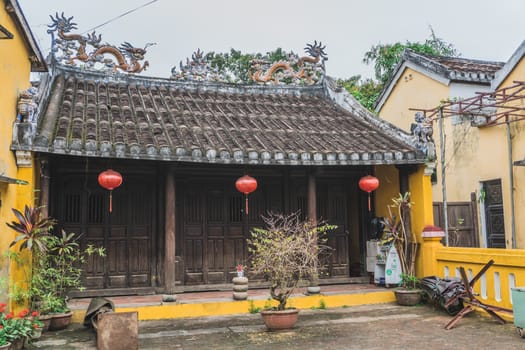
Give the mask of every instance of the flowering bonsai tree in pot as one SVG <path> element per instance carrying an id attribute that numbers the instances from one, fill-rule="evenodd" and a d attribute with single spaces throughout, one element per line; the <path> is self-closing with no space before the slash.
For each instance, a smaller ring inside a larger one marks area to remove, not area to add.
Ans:
<path id="1" fill-rule="evenodd" d="M 415 272 L 416 266 L 416 257 L 419 245 L 415 233 L 411 230 L 410 223 L 410 218 L 411 208 L 413 204 L 410 200 L 410 192 L 405 192 L 404 194 L 400 194 L 392 199 L 392 203 L 387 207 L 389 214 L 383 221 L 385 228 L 384 234 L 382 240 L 382 244 L 393 244 L 397 252 L 401 268 L 401 282 L 399 287 L 395 291 L 396 299 L 399 305 L 415 305 L 420 302 L 422 292 L 418 287 L 419 280 L 416 276 Z"/>
<path id="2" fill-rule="evenodd" d="M 319 255 L 326 256 L 330 249 L 325 243 L 324 233 L 337 227 L 323 223 L 317 224 L 311 221 L 302 221 L 299 216 L 299 211 L 291 214 L 270 213 L 262 217 L 266 228 L 252 228 L 251 237 L 248 241 L 248 248 L 250 255 L 250 270 L 252 274 L 266 278 L 270 284 L 270 297 L 277 302 L 277 306 L 261 312 L 268 328 L 273 329 L 288 328 L 293 327 L 298 316 L 298 309 L 287 310 L 288 300 L 301 281 L 317 279 L 319 267 Z M 282 324 L 272 325 L 268 322 L 292 316 L 292 325 Z"/>

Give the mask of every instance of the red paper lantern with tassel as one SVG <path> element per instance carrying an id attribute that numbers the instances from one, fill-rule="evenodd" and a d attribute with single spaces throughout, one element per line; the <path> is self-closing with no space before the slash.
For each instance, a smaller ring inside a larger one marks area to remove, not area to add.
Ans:
<path id="1" fill-rule="evenodd" d="M 112 211 L 112 190 L 118 187 L 123 183 L 123 179 L 121 174 L 109 168 L 108 170 L 101 172 L 98 177 L 98 181 L 99 185 L 106 189 L 110 191 L 110 195 L 109 210 L 110 214 Z"/>
<path id="2" fill-rule="evenodd" d="M 235 186 L 238 191 L 244 193 L 246 198 L 245 199 L 245 212 L 247 216 L 248 214 L 248 194 L 249 194 L 257 189 L 257 180 L 252 177 L 248 175 L 244 175 L 236 180 Z"/>
<path id="3" fill-rule="evenodd" d="M 359 188 L 364 191 L 369 193 L 368 194 L 368 210 L 371 211 L 371 206 L 370 193 L 375 190 L 379 187 L 379 181 L 376 177 L 369 175 L 366 176 L 362 177 L 359 181 Z"/>

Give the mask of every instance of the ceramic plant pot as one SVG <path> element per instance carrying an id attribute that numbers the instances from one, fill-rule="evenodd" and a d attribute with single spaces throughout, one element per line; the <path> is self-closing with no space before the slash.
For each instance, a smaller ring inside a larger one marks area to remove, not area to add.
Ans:
<path id="1" fill-rule="evenodd" d="M 38 320 L 42 322 L 43 326 L 42 327 L 42 332 L 46 332 L 49 328 L 51 322 L 52 316 L 53 315 L 46 314 L 44 315 L 40 315 L 38 316 Z"/>
<path id="2" fill-rule="evenodd" d="M 422 294 L 422 290 L 418 289 L 404 289 L 400 288 L 395 290 L 394 291 L 397 303 L 400 305 L 409 306 L 414 306 L 420 303 L 421 301 Z"/>
<path id="3" fill-rule="evenodd" d="M 53 314 L 52 317 L 49 327 L 50 332 L 51 331 L 55 331 L 65 329 L 71 323 L 72 313 L 73 312 L 69 312 L 67 313 L 61 313 Z"/>
<path id="4" fill-rule="evenodd" d="M 269 330 L 278 330 L 289 329 L 293 328 L 298 319 L 299 309 L 288 309 L 283 311 L 271 310 L 265 310 L 261 311 L 262 317 L 266 326 Z"/>
<path id="5" fill-rule="evenodd" d="M 10 347 L 7 349 L 12 350 L 19 350 L 23 349 L 24 345 L 25 338 L 18 338 L 12 341 Z"/>

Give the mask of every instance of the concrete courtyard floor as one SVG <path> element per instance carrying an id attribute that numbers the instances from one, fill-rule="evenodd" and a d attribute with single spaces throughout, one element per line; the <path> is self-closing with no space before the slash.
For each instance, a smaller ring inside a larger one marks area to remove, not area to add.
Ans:
<path id="1" fill-rule="evenodd" d="M 450 331 L 443 328 L 452 317 L 441 311 L 427 305 L 408 307 L 399 306 L 393 303 L 327 309 L 301 310 L 298 323 L 294 329 L 286 331 L 268 332 L 262 322 L 261 316 L 257 314 L 174 319 L 139 322 L 139 349 L 318 349 L 425 349 L 525 349 L 525 340 L 519 337 L 512 322 L 502 325 L 480 313 L 471 313 L 465 317 Z M 76 324 L 63 331 L 45 333 L 39 341 L 29 347 L 33 349 L 96 349 L 96 332 Z"/>

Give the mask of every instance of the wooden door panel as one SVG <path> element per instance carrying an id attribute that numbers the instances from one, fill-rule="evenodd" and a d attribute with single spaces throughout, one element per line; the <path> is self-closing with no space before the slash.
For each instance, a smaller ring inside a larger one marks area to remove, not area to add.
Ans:
<path id="1" fill-rule="evenodd" d="M 492 180 L 483 182 L 483 186 L 485 193 L 485 201 L 484 203 L 485 207 L 487 235 L 487 247 L 492 248 L 506 248 L 505 237 L 504 212 L 503 208 L 502 189 L 501 180 Z"/>
<path id="2" fill-rule="evenodd" d="M 81 248 L 85 249 L 88 244 L 106 248 L 106 257 L 102 258 L 97 256 L 89 257 L 83 269 L 83 284 L 89 289 L 147 287 L 152 285 L 151 277 L 153 265 L 152 260 L 152 242 L 155 226 L 153 220 L 155 191 L 153 181 L 145 181 L 142 176 L 124 175 L 125 180 L 123 185 L 113 192 L 113 213 L 109 214 L 109 193 L 98 185 L 96 174 L 77 174 L 73 175 L 61 174 L 57 178 L 55 186 L 60 188 L 59 194 L 54 200 L 55 213 L 50 213 L 59 220 L 65 230 L 81 234 L 80 239 Z"/>
<path id="3" fill-rule="evenodd" d="M 87 260 L 84 271 L 85 279 L 84 286 L 88 289 L 98 289 L 103 288 L 104 284 L 105 262 L 105 258 L 94 254 L 87 257 L 86 261 Z M 90 244 L 96 247 L 104 247 L 104 241 L 102 235 L 101 239 L 90 239 L 85 241 L 85 244 Z"/>
<path id="4" fill-rule="evenodd" d="M 143 257 L 148 257 L 151 249 L 150 244 L 150 240 L 147 238 L 136 238 L 128 240 L 129 271 L 130 285 L 134 287 L 146 287 L 151 284 L 150 277 L 150 270 L 149 261 Z"/>
<path id="5" fill-rule="evenodd" d="M 128 287 L 127 271 L 127 257 L 126 240 L 122 239 L 110 239 L 108 244 L 107 263 L 107 272 L 108 288 L 123 288 Z"/>
<path id="6" fill-rule="evenodd" d="M 203 270 L 203 241 L 200 239 L 184 239 L 184 256 L 185 278 L 185 282 L 188 284 L 199 284 L 203 283 L 204 279 Z"/>
<path id="7" fill-rule="evenodd" d="M 225 275 L 224 252 L 224 241 L 221 239 L 207 239 L 207 253 L 208 251 L 207 262 L 208 266 L 207 277 L 208 283 L 223 283 L 226 277 Z"/>
<path id="8" fill-rule="evenodd" d="M 317 211 L 318 219 L 326 221 L 328 224 L 337 226 L 336 230 L 331 230 L 327 236 L 328 240 L 327 243 L 332 249 L 328 269 L 329 277 L 349 277 L 349 247 L 347 223 L 347 207 L 346 192 L 341 180 L 327 182 L 325 181 L 319 181 L 317 188 Z"/>
<path id="9" fill-rule="evenodd" d="M 260 187 L 253 193 L 248 196 L 249 206 L 248 216 L 245 210 L 245 196 L 236 190 L 231 179 L 226 179 L 222 181 L 192 178 L 186 182 L 179 180 L 177 193 L 182 195 L 182 206 L 179 213 L 183 220 L 179 229 L 182 231 L 182 254 L 184 262 L 184 279 L 186 284 L 205 283 L 229 283 L 235 272 L 236 264 L 246 264 L 247 260 L 246 240 L 252 227 L 259 227 L 263 225 L 261 217 L 270 207 L 277 211 L 282 197 L 280 190 L 282 186 L 278 181 L 268 181 L 260 178 Z M 199 245 L 194 244 L 199 239 Z"/>

